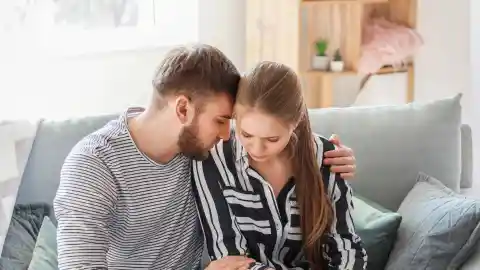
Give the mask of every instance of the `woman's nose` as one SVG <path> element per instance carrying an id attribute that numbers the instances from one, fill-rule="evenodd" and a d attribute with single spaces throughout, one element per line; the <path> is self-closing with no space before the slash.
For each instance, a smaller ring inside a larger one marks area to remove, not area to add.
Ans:
<path id="1" fill-rule="evenodd" d="M 255 140 L 251 145 L 251 149 L 250 153 L 255 156 L 262 156 L 263 149 L 263 145 L 261 141 L 259 140 Z"/>

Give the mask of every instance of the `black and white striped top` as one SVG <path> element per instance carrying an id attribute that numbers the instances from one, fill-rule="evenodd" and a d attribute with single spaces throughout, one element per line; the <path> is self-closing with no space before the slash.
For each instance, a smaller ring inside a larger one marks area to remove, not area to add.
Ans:
<path id="1" fill-rule="evenodd" d="M 60 269 L 128 269 L 198 269 L 202 254 L 203 242 L 190 180 L 191 161 L 183 156 L 177 156 L 167 164 L 162 165 L 154 162 L 138 150 L 127 129 L 127 113 L 86 137 L 75 146 L 66 159 L 61 172 L 61 180 L 54 203 L 54 208 L 58 223 L 58 259 Z M 128 117 L 139 110 L 129 109 Z"/>
<path id="2" fill-rule="evenodd" d="M 230 141 L 217 144 L 211 151 L 208 160 L 201 162 L 194 162 L 193 169 L 195 195 L 205 236 L 210 258 L 214 260 L 230 255 L 248 255 L 258 261 L 250 269 L 310 269 L 303 255 L 299 210 L 296 199 L 294 180 L 289 181 L 276 198 L 270 185 L 253 169 L 249 166 L 247 153 L 233 133 Z M 355 232 L 350 212 L 353 208 L 351 187 L 337 174 L 331 173 L 329 166 L 322 165 L 320 169 L 332 203 L 335 215 L 334 221 L 323 245 L 325 262 L 329 264 L 325 269 L 365 269 L 367 257 L 360 239 Z M 316 136 L 317 154 L 334 149 L 334 145 L 324 138 Z M 317 155 L 318 163 L 322 164 L 323 154 Z"/>

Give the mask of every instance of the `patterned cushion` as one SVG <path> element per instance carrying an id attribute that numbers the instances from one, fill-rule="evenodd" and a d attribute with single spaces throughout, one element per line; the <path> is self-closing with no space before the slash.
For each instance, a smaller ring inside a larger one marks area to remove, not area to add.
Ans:
<path id="1" fill-rule="evenodd" d="M 468 258 L 480 238 L 480 200 L 464 196 L 453 191 L 438 180 L 422 172 L 418 176 L 416 184 L 403 201 L 398 211 L 402 216 L 402 221 L 398 230 L 397 239 L 388 261 L 386 270 L 409 269 L 426 269 L 443 270 L 458 269 Z"/>
<path id="2" fill-rule="evenodd" d="M 0 210 L 0 255 L 3 248 L 3 244 L 8 230 L 18 190 L 24 169 L 27 162 L 28 158 L 36 132 L 38 124 L 37 120 L 34 122 L 24 121 L 0 122 Z"/>

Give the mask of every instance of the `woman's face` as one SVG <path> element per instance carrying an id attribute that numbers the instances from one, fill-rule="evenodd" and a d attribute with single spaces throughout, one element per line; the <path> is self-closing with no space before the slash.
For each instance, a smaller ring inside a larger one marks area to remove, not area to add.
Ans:
<path id="1" fill-rule="evenodd" d="M 273 116 L 257 110 L 247 110 L 240 105 L 237 105 L 235 111 L 236 119 L 236 135 L 248 153 L 251 159 L 257 162 L 265 162 L 279 155 L 284 150 L 288 143 L 293 132 L 293 126 L 287 126 L 279 119 Z"/>

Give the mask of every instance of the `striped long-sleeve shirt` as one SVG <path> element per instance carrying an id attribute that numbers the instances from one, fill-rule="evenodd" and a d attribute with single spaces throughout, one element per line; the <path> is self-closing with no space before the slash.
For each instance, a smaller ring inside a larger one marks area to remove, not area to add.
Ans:
<path id="1" fill-rule="evenodd" d="M 129 133 L 126 119 L 139 111 L 130 109 L 127 113 L 86 137 L 75 146 L 66 159 L 61 172 L 60 185 L 54 201 L 54 208 L 58 223 L 58 259 L 59 269 L 198 269 L 203 249 L 203 242 L 191 185 L 191 160 L 180 155 L 166 164 L 157 164 L 138 150 Z"/>
<path id="2" fill-rule="evenodd" d="M 247 153 L 233 134 L 230 141 L 218 143 L 211 151 L 208 160 L 193 163 L 194 188 L 200 217 L 210 258 L 214 260 L 230 255 L 248 255 L 256 260 L 256 264 L 250 269 L 310 269 L 310 264 L 306 261 L 302 248 L 302 233 L 300 227 L 299 210 L 296 199 L 294 179 L 288 182 L 276 197 L 271 186 L 253 169 L 249 166 Z M 334 149 L 334 145 L 322 137 L 316 136 L 317 157 L 324 183 L 334 210 L 334 221 L 323 245 L 323 254 L 329 269 L 365 269 L 367 256 L 362 243 L 355 231 L 350 212 L 353 208 L 351 187 L 337 174 L 331 173 L 329 166 L 322 164 L 324 152 Z"/>

